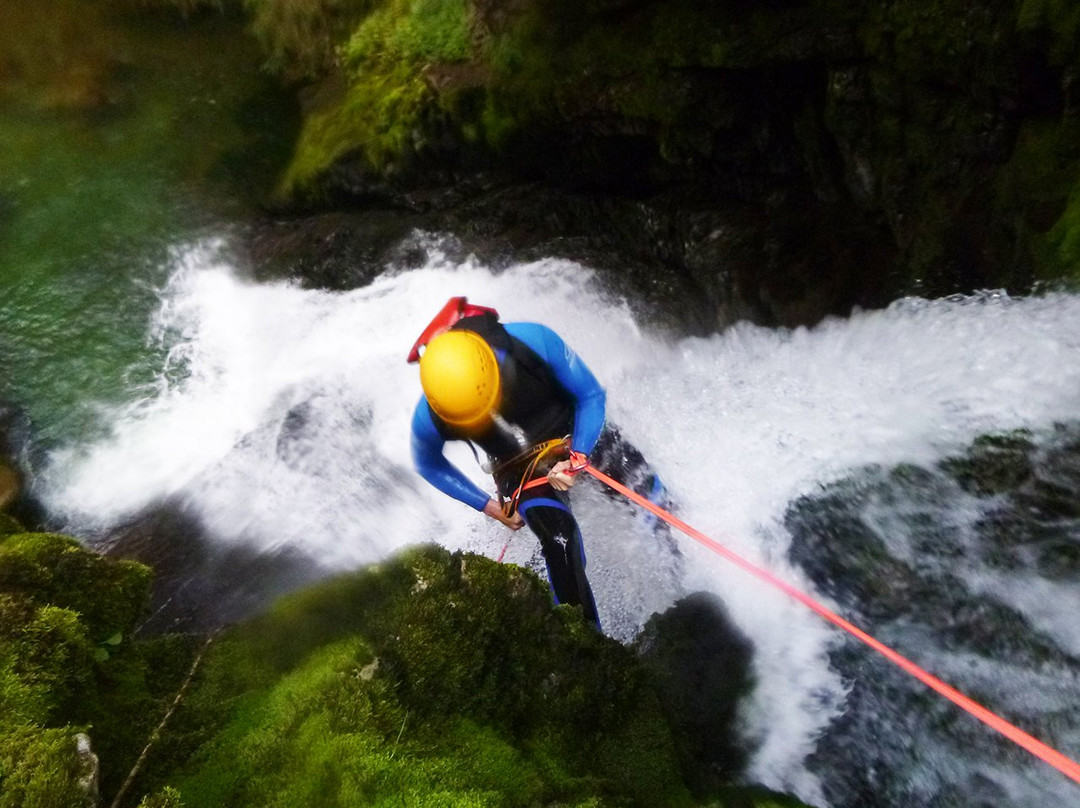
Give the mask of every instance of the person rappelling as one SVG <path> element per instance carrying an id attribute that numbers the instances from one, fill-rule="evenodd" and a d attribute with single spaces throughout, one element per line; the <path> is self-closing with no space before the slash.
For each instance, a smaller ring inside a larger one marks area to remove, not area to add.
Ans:
<path id="1" fill-rule="evenodd" d="M 555 603 L 581 606 L 587 620 L 600 627 L 594 596 L 585 572 L 586 560 L 580 529 L 570 507 L 568 494 L 576 479 L 572 457 L 586 457 L 590 463 L 656 504 L 667 507 L 667 491 L 641 455 L 605 418 L 606 392 L 589 368 L 555 331 L 541 324 L 526 322 L 501 323 L 495 309 L 469 304 L 465 297 L 452 297 L 421 335 L 408 356 L 409 363 L 418 362 L 423 393 L 415 409 L 411 429 L 412 456 L 417 471 L 437 489 L 516 531 L 526 524 L 539 539 Z M 463 440 L 487 454 L 487 468 L 494 477 L 498 497 L 492 498 L 443 456 L 446 441 Z"/>

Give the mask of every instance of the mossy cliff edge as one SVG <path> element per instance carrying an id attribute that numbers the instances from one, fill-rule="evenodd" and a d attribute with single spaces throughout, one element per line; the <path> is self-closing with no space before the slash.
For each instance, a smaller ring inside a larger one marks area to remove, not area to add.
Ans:
<path id="1" fill-rule="evenodd" d="M 1024 293 L 1039 281 L 1075 280 L 1080 270 L 1080 156 L 1075 88 L 1080 74 L 1080 11 L 1058 0 L 998 0 L 973 6 L 958 0 L 866 3 L 831 0 L 710 3 L 697 0 L 445 0 L 327 0 L 303 5 L 289 0 L 248 0 L 246 7 L 273 66 L 303 89 L 303 128 L 278 190 L 282 198 L 311 205 L 390 204 L 413 209 L 458 203 L 474 171 L 484 169 L 571 192 L 555 201 L 534 187 L 553 229 L 659 263 L 656 274 L 672 274 L 711 306 L 702 316 L 706 327 L 745 317 L 767 324 L 796 325 L 914 293 L 930 296 L 998 287 Z M 459 189 L 452 197 L 423 193 L 435 186 Z M 527 200 L 515 197 L 524 219 L 530 217 Z"/>
<path id="2" fill-rule="evenodd" d="M 107 560 L 61 535 L 13 533 L 0 539 L 0 806 L 92 806 L 109 804 L 122 790 L 124 806 L 371 806 L 375 805 L 512 806 L 799 806 L 789 797 L 729 784 L 738 773 L 709 758 L 701 731 L 735 738 L 731 726 L 699 728 L 703 693 L 695 694 L 694 716 L 672 708 L 673 652 L 684 641 L 666 642 L 678 620 L 670 617 L 646 630 L 647 648 L 629 648 L 595 633 L 574 609 L 552 606 L 545 584 L 526 570 L 429 546 L 411 549 L 383 564 L 306 589 L 279 602 L 270 611 L 209 638 L 170 636 L 138 638 L 151 571 L 133 562 Z M 736 699 L 750 685 L 738 667 L 712 700 Z M 719 608 L 699 600 L 686 611 L 699 644 L 703 613 Z M 724 714 L 723 704 L 711 704 L 710 715 Z M 173 705 L 164 728 L 154 731 Z"/>

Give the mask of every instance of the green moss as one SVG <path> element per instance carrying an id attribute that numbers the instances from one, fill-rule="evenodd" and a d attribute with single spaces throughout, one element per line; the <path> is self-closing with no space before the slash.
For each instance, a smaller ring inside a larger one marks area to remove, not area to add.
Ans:
<path id="1" fill-rule="evenodd" d="M 47 724 L 63 723 L 93 691 L 93 674 L 94 648 L 77 614 L 69 610 L 49 606 L 28 609 L 24 619 L 7 626 L 0 654 L 12 660 L 11 667 L 27 699 L 11 712 L 25 721 Z"/>
<path id="2" fill-rule="evenodd" d="M 25 667 L 20 659 L 20 653 L 24 650 L 22 644 L 16 640 L 18 633 L 16 627 L 21 627 L 25 619 L 7 596 L 0 596 L 0 625 L 5 636 L 0 641 L 0 714 L 10 726 L 24 724 L 29 725 L 42 723 L 49 716 L 54 701 L 45 684 L 34 681 L 25 675 Z"/>
<path id="3" fill-rule="evenodd" d="M 393 161 L 407 157 L 410 151 L 412 134 L 429 98 L 429 91 L 417 72 L 402 65 L 377 66 L 349 86 L 346 97 L 342 102 L 311 113 L 306 118 L 299 136 L 295 154 L 277 190 L 278 198 L 311 196 L 314 192 L 315 181 L 334 163 L 346 157 L 355 158 L 374 173 L 386 173 L 394 169 Z"/>
<path id="4" fill-rule="evenodd" d="M 117 633 L 129 631 L 146 608 L 151 572 L 145 565 L 129 561 L 111 561 L 100 555 L 86 550 L 70 537 L 51 534 L 24 533 L 11 535 L 0 541 L 0 591 L 22 594 L 36 603 L 46 603 L 77 612 L 93 642 L 103 642 Z"/>
<path id="5" fill-rule="evenodd" d="M 152 795 L 148 795 L 139 803 L 138 808 L 185 808 L 179 791 L 171 787 L 165 787 L 160 791 Z"/>
<path id="6" fill-rule="evenodd" d="M 244 0 L 244 5 L 250 15 L 252 31 L 263 47 L 269 68 L 293 77 L 315 77 L 323 74 L 334 66 L 338 47 L 348 36 L 356 22 L 378 4 L 378 0 Z"/>
<path id="7" fill-rule="evenodd" d="M 1024 0 L 1019 4 L 1018 21 L 1021 28 L 1029 30 L 1046 29 L 1052 34 L 1052 54 L 1060 62 L 1067 62 L 1076 58 L 1078 45 L 1080 41 L 1080 6 L 1070 0 Z"/>
<path id="8" fill-rule="evenodd" d="M 146 605 L 149 570 L 141 564 L 112 561 L 86 549 L 70 538 L 51 534 L 17 534 L 0 539 L 0 717 L 0 725 L 10 732 L 0 745 L 26 744 L 39 735 L 46 740 L 25 753 L 44 766 L 44 755 L 60 755 L 52 740 L 73 737 L 76 727 L 91 727 L 94 749 L 101 759 L 101 785 L 106 793 L 116 790 L 177 689 L 181 672 L 190 664 L 190 640 L 173 638 L 157 640 L 137 647 L 130 638 Z M 18 782 L 46 776 L 26 770 L 10 783 Z M 8 795 L 8 782 L 0 778 L 0 795 Z M 29 801 L 27 805 L 77 804 Z M 48 789 L 64 787 L 49 780 Z M 57 765 L 57 777 L 67 770 Z"/>
<path id="9" fill-rule="evenodd" d="M 179 728 L 200 751 L 182 775 L 169 778 L 189 805 L 382 805 L 413 804 L 523 806 L 556 801 L 566 804 L 684 805 L 688 799 L 677 772 L 670 733 L 640 666 L 628 650 L 590 629 L 577 608 L 553 607 L 547 587 L 529 572 L 481 558 L 424 546 L 375 568 L 335 580 L 283 600 L 272 612 L 221 637 L 185 706 Z"/>
<path id="10" fill-rule="evenodd" d="M 71 538 L 49 534 L 16 534 L 0 541 L 0 636 L 1 703 L 22 721 L 53 725 L 86 718 L 95 707 L 102 664 L 110 658 L 130 630 L 145 604 L 148 571 L 142 565 L 112 562 L 84 549 Z"/>
<path id="11" fill-rule="evenodd" d="M 1061 125 L 1052 121 L 1032 121 L 1024 124 L 1018 133 L 1016 144 L 1002 180 L 1004 193 L 1011 193 L 1014 202 L 1027 203 L 1028 210 L 1024 212 L 1030 227 L 1039 232 L 1045 232 L 1064 209 L 1069 194 L 1076 179 L 1076 173 L 1070 153 L 1072 145 L 1063 141 Z"/>
<path id="12" fill-rule="evenodd" d="M 1066 277 L 1075 283 L 1080 283 L 1080 179 L 1070 195 L 1065 211 L 1047 235 L 1046 245 L 1050 252 L 1050 271 L 1046 274 L 1052 278 Z"/>
<path id="13" fill-rule="evenodd" d="M 710 9 L 708 14 L 693 3 L 671 3 L 660 9 L 654 5 L 612 20 L 589 14 L 584 3 L 531 4 L 508 28 L 493 35 L 485 43 L 484 56 L 496 79 L 489 86 L 493 99 L 485 110 L 484 127 L 490 146 L 497 147 L 509 140 L 509 135 L 543 123 L 557 110 L 563 115 L 579 106 L 603 113 L 619 115 L 662 132 L 687 111 L 679 71 L 686 68 L 718 67 L 727 64 L 730 40 L 723 28 L 727 21 L 723 10 Z"/>
<path id="14" fill-rule="evenodd" d="M 26 532 L 23 526 L 14 518 L 6 514 L 0 513 L 0 537 Z"/>
<path id="15" fill-rule="evenodd" d="M 1016 211 L 994 182 L 1009 145 L 1010 106 L 1017 93 L 1018 53 L 1025 51 L 1013 21 L 1017 4 L 1007 0 L 975 5 L 957 0 L 936 3 L 873 3 L 851 19 L 861 57 L 854 65 L 841 68 L 842 81 L 829 84 L 830 103 L 827 121 L 847 155 L 851 187 L 863 186 L 869 197 L 865 203 L 881 211 L 891 229 L 903 269 L 902 289 L 930 297 L 971 289 L 964 287 L 981 275 L 985 284 L 1020 290 L 1031 283 L 1032 262 L 1014 254 L 1025 238 Z M 1013 191 L 1028 181 L 1017 173 Z M 1014 195 L 1022 210 L 1028 202 Z"/>
<path id="16" fill-rule="evenodd" d="M 345 77 L 345 89 L 338 97 L 309 113 L 300 134 L 295 155 L 279 187 L 279 195 L 286 197 L 310 192 L 316 179 L 340 158 L 352 157 L 377 175 L 392 174 L 403 169 L 423 139 L 423 118 L 435 110 L 434 96 L 422 76 L 426 65 L 462 62 L 469 54 L 468 10 L 466 0 L 388 0 L 365 15 L 342 46 L 337 57 Z"/>
<path id="17" fill-rule="evenodd" d="M 660 9 L 650 6 L 612 17 L 590 13 L 586 4 L 568 2 L 523 4 L 507 14 L 507 23 L 494 31 L 471 19 L 466 0 L 449 2 L 386 0 L 361 19 L 339 51 L 346 86 L 340 94 L 310 110 L 293 161 L 279 189 L 282 196 L 303 195 L 334 162 L 348 158 L 376 177 L 403 172 L 434 131 L 453 127 L 462 141 L 497 153 L 522 135 L 531 134 L 575 111 L 624 116 L 630 128 L 646 128 L 659 138 L 661 151 L 675 160 L 702 149 L 694 115 L 699 99 L 685 97 L 682 70 L 718 67 L 744 59 L 755 46 L 748 45 L 740 57 L 729 44 L 746 32 L 747 15 L 714 8 L 703 16 L 700 4 L 680 1 Z M 453 80 L 440 84 L 436 92 L 424 78 L 425 72 L 465 62 L 474 68 L 463 89 Z M 749 14 L 763 41 L 774 35 L 766 14 Z"/>
<path id="18" fill-rule="evenodd" d="M 83 773 L 78 756 L 74 731 L 68 728 L 46 729 L 30 726 L 6 726 L 0 730 L 0 808 L 74 808 L 91 804 L 86 788 L 78 780 Z"/>
<path id="19" fill-rule="evenodd" d="M 553 606 L 547 586 L 526 570 L 430 546 L 411 549 L 386 563 L 318 585 L 281 601 L 269 613 L 231 629 L 213 643 L 179 710 L 157 742 L 131 792 L 131 803 L 146 793 L 140 808 L 196 808 L 200 806 L 365 806 L 438 805 L 453 808 L 528 808 L 537 804 L 601 808 L 692 805 L 678 773 L 671 733 L 645 670 L 630 650 L 592 630 L 576 607 Z M 195 638 L 164 637 L 136 645 L 123 638 L 104 658 L 81 613 L 28 593 L 29 580 L 63 594 L 37 567 L 45 559 L 59 560 L 92 590 L 110 567 L 66 558 L 66 554 L 87 553 L 65 537 L 30 535 L 5 539 L 0 546 L 14 591 L 0 591 L 0 710 L 6 717 L 0 736 L 0 805 L 76 806 L 80 762 L 73 755 L 74 726 L 93 725 L 95 750 L 102 760 L 102 794 L 113 794 L 189 669 Z M 57 709 L 75 691 L 79 708 Z"/>
<path id="20" fill-rule="evenodd" d="M 431 725 L 424 716 L 409 715 L 393 697 L 393 684 L 378 674 L 369 646 L 356 638 L 319 649 L 260 698 L 249 700 L 212 744 L 204 748 L 200 759 L 206 763 L 197 774 L 181 782 L 180 789 L 189 808 L 226 804 L 278 806 L 311 805 L 333 806 L 410 804 L 479 805 L 527 805 L 542 794 L 539 780 L 516 749 L 492 730 L 462 718 Z"/>
<path id="21" fill-rule="evenodd" d="M 252 28 L 268 55 L 268 67 L 287 76 L 316 77 L 339 73 L 346 89 L 310 109 L 291 163 L 279 187 L 279 196 L 305 192 L 315 178 L 341 157 L 354 154 L 380 171 L 392 157 L 401 156 L 426 97 L 420 73 L 425 64 L 455 62 L 466 58 L 469 42 L 466 0 L 418 0 L 244 0 L 252 19 Z"/>
<path id="22" fill-rule="evenodd" d="M 1061 121 L 1046 120 L 1026 122 L 1020 130 L 1012 156 L 998 177 L 997 191 L 1002 209 L 1015 211 L 1027 240 L 1038 275 L 1043 280 L 1070 280 L 1080 283 L 1080 147 L 1077 139 L 1080 135 L 1080 126 L 1068 119 Z"/>
<path id="23" fill-rule="evenodd" d="M 388 60 L 419 64 L 430 62 L 452 63 L 465 60 L 469 55 L 468 5 L 467 0 L 389 0 L 364 19 L 349 39 L 343 54 L 346 65 L 361 72 L 367 64 L 377 60 Z"/>

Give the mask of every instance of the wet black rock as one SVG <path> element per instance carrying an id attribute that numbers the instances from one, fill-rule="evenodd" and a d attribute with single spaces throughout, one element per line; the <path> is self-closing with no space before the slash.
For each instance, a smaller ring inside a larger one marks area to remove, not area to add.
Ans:
<path id="1" fill-rule="evenodd" d="M 150 615 L 138 630 L 148 634 L 170 632 L 208 632 L 258 613 L 278 597 L 328 575 L 315 560 L 294 549 L 271 552 L 241 544 L 230 545 L 210 536 L 195 514 L 181 503 L 167 502 L 149 509 L 96 542 L 108 557 L 131 559 L 147 564 L 155 571 L 151 591 Z"/>
<path id="2" fill-rule="evenodd" d="M 427 111 L 399 155 L 363 160 L 364 141 L 335 159 L 300 144 L 296 155 L 332 163 L 312 173 L 294 203 L 423 214 L 429 230 L 459 234 L 469 250 L 515 257 L 541 253 L 631 268 L 613 275 L 649 300 L 671 301 L 689 313 L 687 331 L 708 331 L 744 319 L 763 325 L 795 327 L 914 294 L 931 297 L 995 288 L 1028 293 L 1037 279 L 1067 278 L 1076 265 L 1064 247 L 1073 226 L 1067 207 L 1080 160 L 1074 129 L 1077 52 L 1071 23 L 1035 8 L 1021 15 L 1005 0 L 979 6 L 951 1 L 852 5 L 827 1 L 703 4 L 694 0 L 582 3 L 519 1 L 498 3 L 472 3 L 474 35 L 499 42 L 521 62 L 515 69 L 474 53 L 472 62 L 428 65 Z M 329 281 L 318 266 L 304 270 L 314 283 L 340 288 L 358 280 L 345 269 Z M 325 81 L 341 83 L 347 100 L 349 79 L 336 74 Z"/>
<path id="3" fill-rule="evenodd" d="M 33 493 L 27 482 L 32 476 L 32 470 L 40 460 L 40 453 L 31 442 L 31 423 L 25 412 L 16 406 L 8 405 L 0 401 L 0 511 L 6 512 L 28 529 L 36 529 L 44 525 L 47 519 L 46 509 Z"/>
<path id="4" fill-rule="evenodd" d="M 793 538 L 788 556 L 808 573 L 818 590 L 838 603 L 842 614 L 887 645 L 1044 740 L 1059 743 L 1080 724 L 1072 682 L 1080 672 L 1080 660 L 1060 612 L 1061 605 L 1045 602 L 1080 578 L 1077 502 L 1080 498 L 1080 425 L 1073 423 L 1039 434 L 1025 431 L 981 436 L 965 451 L 931 466 L 866 467 L 791 504 L 785 522 Z M 1013 793 L 1028 760 L 1024 754 L 862 644 L 848 637 L 829 654 L 833 666 L 851 685 L 842 714 L 828 727 L 809 763 L 823 775 L 825 792 L 832 806 L 856 808 L 870 803 L 918 806 L 1023 806 L 1031 803 Z"/>
<path id="5" fill-rule="evenodd" d="M 699 592 L 683 598 L 667 611 L 651 618 L 633 645 L 639 656 L 656 681 L 663 710 L 677 731 L 677 746 L 684 778 L 693 792 L 699 796 L 714 795 L 719 788 L 737 778 L 748 759 L 753 744 L 738 735 L 737 712 L 740 700 L 750 692 L 754 683 L 751 671 L 753 644 L 731 622 L 723 602 L 713 593 Z"/>

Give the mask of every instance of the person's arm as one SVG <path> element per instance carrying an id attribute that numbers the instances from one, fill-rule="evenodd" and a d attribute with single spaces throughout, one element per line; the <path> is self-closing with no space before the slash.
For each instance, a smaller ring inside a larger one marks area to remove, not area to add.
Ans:
<path id="1" fill-rule="evenodd" d="M 571 447 L 575 451 L 588 455 L 592 450 L 604 426 L 606 402 L 605 390 L 585 363 L 564 341 L 558 334 L 548 327 L 534 323 L 511 323 L 506 326 L 508 331 L 535 351 L 549 367 L 558 382 L 574 400 L 574 424 Z"/>
<path id="2" fill-rule="evenodd" d="M 421 398 L 414 411 L 412 422 L 411 448 L 414 465 L 421 476 L 437 489 L 481 512 L 491 497 L 471 481 L 457 468 L 446 459 L 443 452 L 445 441 L 432 420 L 429 407 L 425 399 Z"/>
<path id="3" fill-rule="evenodd" d="M 574 425 L 571 440 L 571 450 L 587 455 L 591 452 L 604 426 L 606 402 L 606 393 L 592 372 L 576 353 L 551 328 L 533 323 L 507 324 L 507 330 L 534 350 L 547 364 L 558 382 L 574 400 Z M 555 490 L 568 491 L 576 481 L 571 460 L 564 460 L 555 464 L 547 474 L 548 481 Z"/>
<path id="4" fill-rule="evenodd" d="M 515 530 L 524 524 L 519 515 L 507 519 L 498 503 L 471 481 L 458 469 L 445 458 L 443 451 L 445 440 L 435 426 L 426 400 L 422 397 L 414 411 L 411 433 L 411 452 L 415 467 L 422 477 L 437 489 Z"/>

